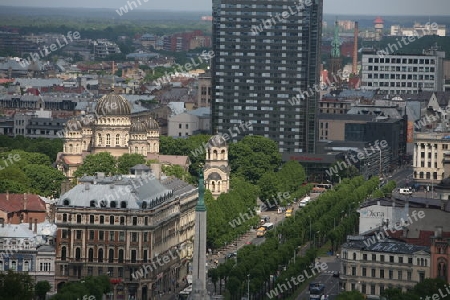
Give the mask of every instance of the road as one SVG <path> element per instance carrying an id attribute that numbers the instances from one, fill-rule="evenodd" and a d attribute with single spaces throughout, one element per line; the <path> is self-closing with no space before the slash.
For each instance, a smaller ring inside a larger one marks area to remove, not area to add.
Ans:
<path id="1" fill-rule="evenodd" d="M 390 180 L 394 180 L 396 183 L 397 187 L 409 187 L 412 183 L 413 169 L 410 165 L 406 167 L 402 168 L 393 174 L 392 177 L 388 178 Z"/>
<path id="2" fill-rule="evenodd" d="M 316 278 L 313 282 L 321 283 L 325 285 L 325 294 L 329 295 L 329 300 L 335 300 L 339 292 L 339 280 L 337 277 L 333 277 L 332 273 L 335 271 L 340 271 L 340 261 L 334 257 L 328 257 L 320 259 L 320 262 L 326 262 L 328 267 L 327 270 L 323 272 L 319 275 Z M 296 300 L 309 300 L 309 287 L 307 287 L 297 298 Z"/>

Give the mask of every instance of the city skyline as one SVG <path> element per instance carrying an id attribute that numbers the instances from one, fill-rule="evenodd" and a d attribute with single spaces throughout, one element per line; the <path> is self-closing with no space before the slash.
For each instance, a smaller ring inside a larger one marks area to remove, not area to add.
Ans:
<path id="1" fill-rule="evenodd" d="M 408 15 L 441 16 L 446 14 L 441 12 L 447 12 L 450 8 L 450 2 L 446 0 L 433 0 L 433 5 L 423 1 L 415 0 L 398 0 L 394 3 L 388 0 L 380 0 L 375 3 L 369 0 L 324 0 L 324 13 L 339 15 L 345 14 L 360 15 Z M 124 0 L 101 0 L 93 2 L 88 0 L 79 0 L 76 5 L 72 1 L 62 0 L 56 4 L 51 0 L 42 0 L 37 3 L 33 0 L 3 0 L 2 5 L 10 6 L 31 7 L 54 7 L 67 8 L 71 7 L 98 8 L 118 9 L 129 4 Z M 168 0 L 157 3 L 147 0 L 134 0 L 139 6 L 134 10 L 148 10 L 152 9 L 159 10 L 169 10 L 178 11 L 182 10 L 193 11 L 210 11 L 212 8 L 211 0 L 196 0 L 195 3 L 178 0 Z"/>

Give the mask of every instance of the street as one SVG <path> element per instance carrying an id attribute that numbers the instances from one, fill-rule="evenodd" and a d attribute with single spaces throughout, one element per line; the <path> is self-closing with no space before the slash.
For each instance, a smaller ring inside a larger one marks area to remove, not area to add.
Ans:
<path id="1" fill-rule="evenodd" d="M 336 299 L 339 292 L 339 278 L 333 276 L 333 272 L 340 271 L 340 260 L 336 259 L 335 256 L 320 258 L 320 262 L 326 262 L 328 267 L 327 270 L 323 272 L 319 275 L 316 278 L 313 282 L 321 283 L 325 285 L 325 294 L 329 296 L 329 300 L 333 300 Z M 309 287 L 302 291 L 302 292 L 297 298 L 297 300 L 309 300 Z"/>

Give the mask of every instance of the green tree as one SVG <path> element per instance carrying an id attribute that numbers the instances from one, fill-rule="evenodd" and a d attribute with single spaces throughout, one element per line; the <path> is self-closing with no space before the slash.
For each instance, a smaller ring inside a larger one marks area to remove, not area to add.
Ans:
<path id="1" fill-rule="evenodd" d="M 34 164 L 30 164 L 25 166 L 23 170 L 30 182 L 30 186 L 33 190 L 38 191 L 39 195 L 45 196 L 47 197 L 51 196 L 55 197 L 59 196 L 61 184 L 66 178 L 64 174 L 60 171 L 54 168 L 46 166 Z"/>
<path id="2" fill-rule="evenodd" d="M 39 298 L 39 300 L 45 300 L 46 298 L 46 294 L 51 290 L 51 286 L 49 282 L 47 281 L 40 281 L 36 283 L 35 288 L 35 293 Z"/>
<path id="3" fill-rule="evenodd" d="M 289 161 L 282 165 L 281 169 L 277 172 L 277 176 L 281 184 L 281 191 L 287 191 L 292 193 L 300 188 L 306 179 L 306 174 L 303 166 L 296 161 Z"/>
<path id="4" fill-rule="evenodd" d="M 229 160 L 232 172 L 236 175 L 243 176 L 248 181 L 254 184 L 257 183 L 264 173 L 277 170 L 281 163 L 281 156 L 279 152 L 277 143 L 267 138 L 260 136 L 247 136 L 237 143 L 233 143 L 229 145 Z"/>
<path id="5" fill-rule="evenodd" d="M 179 165 L 168 165 L 164 166 L 163 164 L 162 170 L 165 175 L 170 176 L 175 176 L 175 177 L 190 183 L 195 183 L 195 182 L 192 176 Z"/>
<path id="6" fill-rule="evenodd" d="M 146 162 L 145 158 L 143 155 L 135 153 L 130 154 L 126 153 L 117 159 L 117 164 L 118 172 L 121 174 L 129 174 L 130 170 L 130 168 L 136 165 L 141 164 L 145 164 Z"/>
<path id="7" fill-rule="evenodd" d="M 84 175 L 84 174 L 89 175 L 95 175 L 96 172 L 103 172 L 107 174 L 114 174 L 117 172 L 116 163 L 116 159 L 108 152 L 102 152 L 100 153 L 87 155 L 84 160 L 81 166 L 72 174 L 76 177 L 80 177 Z"/>
<path id="8" fill-rule="evenodd" d="M 31 276 L 26 273 L 14 272 L 10 270 L 6 273 L 0 273 L 0 294 L 2 299 L 9 300 L 22 300 L 31 299 L 34 293 L 33 288 L 33 282 Z"/>
<path id="9" fill-rule="evenodd" d="M 364 300 L 365 298 L 363 294 L 358 291 L 347 291 L 337 295 L 339 296 L 335 299 L 338 300 Z"/>

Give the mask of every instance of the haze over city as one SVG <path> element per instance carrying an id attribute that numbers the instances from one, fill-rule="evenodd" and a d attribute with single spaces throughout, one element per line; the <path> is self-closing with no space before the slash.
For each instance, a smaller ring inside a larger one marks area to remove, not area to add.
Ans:
<path id="1" fill-rule="evenodd" d="M 374 1 L 372 0 L 324 0 L 324 13 L 329 14 L 341 14 L 372 15 L 376 14 L 383 15 L 441 15 L 450 10 L 450 1 L 446 0 L 434 0 L 430 1 L 414 0 L 395 0 L 397 1 L 385 0 Z M 42 0 L 38 1 L 30 0 L 3 0 L 1 5 L 35 7 L 74 7 L 97 8 L 112 8 L 116 9 L 127 4 L 126 0 L 102 0 L 98 1 L 80 0 L 75 2 L 68 0 L 55 1 L 51 0 Z M 211 0 L 201 0 L 189 1 L 179 0 L 151 1 L 139 0 L 143 4 L 138 7 L 144 9 L 172 10 L 207 11 L 211 10 Z"/>

